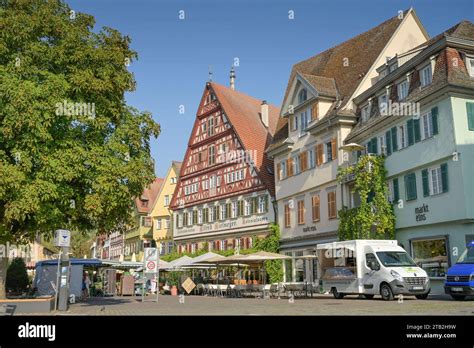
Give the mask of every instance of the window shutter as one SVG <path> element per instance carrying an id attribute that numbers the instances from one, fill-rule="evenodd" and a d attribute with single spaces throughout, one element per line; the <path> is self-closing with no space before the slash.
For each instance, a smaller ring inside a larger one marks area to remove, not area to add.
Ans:
<path id="1" fill-rule="evenodd" d="M 443 163 L 445 164 L 441 164 L 440 168 L 441 168 L 442 187 L 442 191 L 445 192 L 449 191 L 448 190 L 448 168 L 447 163 Z"/>
<path id="2" fill-rule="evenodd" d="M 323 160 L 323 150 L 324 152 L 323 144 L 319 144 L 316 146 L 317 154 L 317 165 L 320 166 L 322 164 Z"/>
<path id="3" fill-rule="evenodd" d="M 333 160 L 337 158 L 337 138 L 333 138 L 331 141 L 332 157 Z"/>
<path id="4" fill-rule="evenodd" d="M 231 211 L 232 207 L 231 203 L 227 203 L 226 214 L 226 218 L 230 218 L 231 216 Z"/>
<path id="5" fill-rule="evenodd" d="M 413 145 L 414 143 L 415 138 L 414 133 L 414 121 L 413 119 L 409 119 L 407 122 L 408 143 L 408 145 Z"/>
<path id="6" fill-rule="evenodd" d="M 399 185 L 398 178 L 394 178 L 396 179 L 393 179 L 393 193 L 394 201 L 397 202 L 398 202 L 400 198 L 399 191 Z"/>
<path id="7" fill-rule="evenodd" d="M 279 162 L 277 165 L 277 176 L 278 180 L 281 180 L 281 165 Z"/>
<path id="8" fill-rule="evenodd" d="M 420 123 L 420 119 L 418 118 L 413 120 L 414 134 L 414 141 L 416 142 L 420 142 L 421 140 L 421 132 Z"/>
<path id="9" fill-rule="evenodd" d="M 391 155 L 392 151 L 391 140 L 391 132 L 389 131 L 387 131 L 385 135 L 386 141 L 386 149 L 387 155 Z"/>
<path id="10" fill-rule="evenodd" d="M 435 107 L 431 109 L 431 114 L 433 129 L 433 135 L 439 134 L 438 133 L 438 107 Z"/>
<path id="11" fill-rule="evenodd" d="M 429 195 L 429 180 L 428 171 L 429 170 L 425 169 L 421 171 L 422 175 L 422 179 L 423 191 L 423 195 L 424 197 L 428 197 Z"/>
<path id="12" fill-rule="evenodd" d="M 257 210 L 257 199 L 258 198 L 254 197 L 252 199 L 252 214 L 255 214 Z"/>
<path id="13" fill-rule="evenodd" d="M 267 212 L 268 212 L 268 195 L 265 195 L 264 198 L 264 211 Z"/>
<path id="14" fill-rule="evenodd" d="M 312 107 L 311 118 L 312 122 L 314 120 L 317 120 L 319 116 L 318 113 L 319 109 L 319 105 L 316 101 L 316 103 L 314 103 Z"/>
<path id="15" fill-rule="evenodd" d="M 218 205 L 214 207 L 215 211 L 214 220 L 217 221 L 220 219 L 220 208 Z"/>
<path id="16" fill-rule="evenodd" d="M 193 213 L 193 224 L 197 224 L 198 220 L 197 222 L 197 212 L 198 214 L 197 210 L 194 210 Z"/>
<path id="17" fill-rule="evenodd" d="M 243 216 L 244 208 L 244 201 L 242 200 L 240 201 L 239 202 L 239 216 Z"/>
<path id="18" fill-rule="evenodd" d="M 466 104 L 467 112 L 468 124 L 468 128 L 470 131 L 474 131 L 474 103 L 468 102 Z"/>
<path id="19" fill-rule="evenodd" d="M 370 144 L 370 149 L 369 151 L 374 154 L 377 154 L 378 153 L 377 148 L 377 137 L 376 139 L 375 137 L 371 139 Z"/>
<path id="20" fill-rule="evenodd" d="M 394 127 L 391 129 L 392 147 L 392 151 L 394 152 L 398 150 L 398 145 L 397 140 L 398 142 L 397 135 L 397 129 L 398 128 Z"/>
<path id="21" fill-rule="evenodd" d="M 406 196 L 406 200 L 413 200 L 417 198 L 416 185 L 416 174 L 412 173 L 405 176 L 405 186 Z"/>

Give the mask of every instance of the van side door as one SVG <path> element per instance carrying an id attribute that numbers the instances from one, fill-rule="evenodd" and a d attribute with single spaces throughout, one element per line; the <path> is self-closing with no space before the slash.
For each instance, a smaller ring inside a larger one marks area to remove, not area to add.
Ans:
<path id="1" fill-rule="evenodd" d="M 371 265 L 379 266 L 378 267 L 380 270 L 380 265 L 376 257 L 373 253 L 365 253 L 365 262 L 362 267 L 363 269 L 363 279 L 362 277 L 363 282 L 364 294 L 378 294 L 380 280 L 377 274 L 378 271 L 371 269 Z"/>

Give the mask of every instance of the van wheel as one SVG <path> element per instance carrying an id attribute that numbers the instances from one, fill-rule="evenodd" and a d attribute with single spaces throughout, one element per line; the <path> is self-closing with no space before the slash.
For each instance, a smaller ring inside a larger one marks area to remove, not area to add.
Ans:
<path id="1" fill-rule="evenodd" d="M 364 294 L 364 297 L 367 299 L 373 299 L 374 297 L 374 295 L 372 294 Z"/>
<path id="2" fill-rule="evenodd" d="M 336 288 L 333 288 L 332 290 L 333 296 L 337 299 L 343 299 L 345 295 L 346 294 L 338 292 Z"/>
<path id="3" fill-rule="evenodd" d="M 394 297 L 391 288 L 388 284 L 382 284 L 380 288 L 380 294 L 383 300 L 388 301 L 389 301 L 393 300 Z"/>
<path id="4" fill-rule="evenodd" d="M 451 295 L 454 300 L 458 301 L 462 301 L 467 297 L 464 295 Z"/>

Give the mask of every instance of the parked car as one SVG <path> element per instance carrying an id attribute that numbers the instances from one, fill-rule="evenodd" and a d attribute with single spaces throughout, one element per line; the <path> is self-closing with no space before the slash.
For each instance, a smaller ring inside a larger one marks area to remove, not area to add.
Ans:
<path id="1" fill-rule="evenodd" d="M 467 244 L 466 249 L 461 255 L 456 263 L 450 268 L 448 270 L 445 283 L 445 293 L 451 295 L 454 300 L 463 300 L 468 296 L 474 295 L 474 241 Z"/>

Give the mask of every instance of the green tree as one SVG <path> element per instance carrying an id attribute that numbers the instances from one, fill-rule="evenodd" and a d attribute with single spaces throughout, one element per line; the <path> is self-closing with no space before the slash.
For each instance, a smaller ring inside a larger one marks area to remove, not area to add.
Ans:
<path id="1" fill-rule="evenodd" d="M 254 247 L 258 252 L 259 250 L 268 252 L 279 253 L 280 237 L 280 231 L 279 226 L 275 224 L 271 224 L 269 228 L 269 233 L 266 237 L 261 239 L 255 238 Z M 283 275 L 282 260 L 269 260 L 265 262 L 265 268 L 268 275 L 271 283 L 280 282 L 283 280 Z"/>
<path id="2" fill-rule="evenodd" d="M 352 209 L 344 207 L 338 212 L 340 220 L 338 231 L 338 236 L 340 240 L 364 239 L 393 239 L 395 228 L 395 216 L 393 211 L 393 207 L 388 200 L 388 189 L 386 181 L 386 170 L 384 166 L 384 156 L 365 155 L 360 158 L 356 165 L 343 168 L 339 167 L 337 178 L 341 184 L 348 175 L 352 175 L 355 177 L 354 184 L 354 192 L 358 193 L 360 200 L 360 206 Z"/>
<path id="3" fill-rule="evenodd" d="M 94 32 L 94 17 L 74 11 L 61 0 L 8 0 L 0 3 L 0 242 L 27 243 L 37 233 L 50 234 L 57 228 L 85 231 L 95 230 L 101 232 L 127 225 L 133 201 L 154 178 L 153 160 L 150 155 L 150 138 L 159 136 L 160 128 L 149 112 L 140 112 L 126 104 L 124 94 L 135 89 L 134 77 L 127 69 L 128 63 L 137 58 L 137 54 L 129 48 L 130 38 L 111 28 L 105 27 Z M 3 257 L 0 267 L 0 299 L 4 294 L 4 278 L 7 261 Z"/>
<path id="4" fill-rule="evenodd" d="M 82 258 L 86 255 L 89 256 L 90 252 L 90 248 L 92 244 L 95 237 L 95 232 L 90 232 L 84 233 L 77 231 L 71 231 L 71 247 L 70 249 L 72 253 L 72 257 L 78 258 Z"/>
<path id="5" fill-rule="evenodd" d="M 9 266 L 7 270 L 6 282 L 6 286 L 7 292 L 11 292 L 15 294 L 20 294 L 24 293 L 27 289 L 29 282 L 25 263 L 23 259 L 18 257 L 13 259 Z"/>

